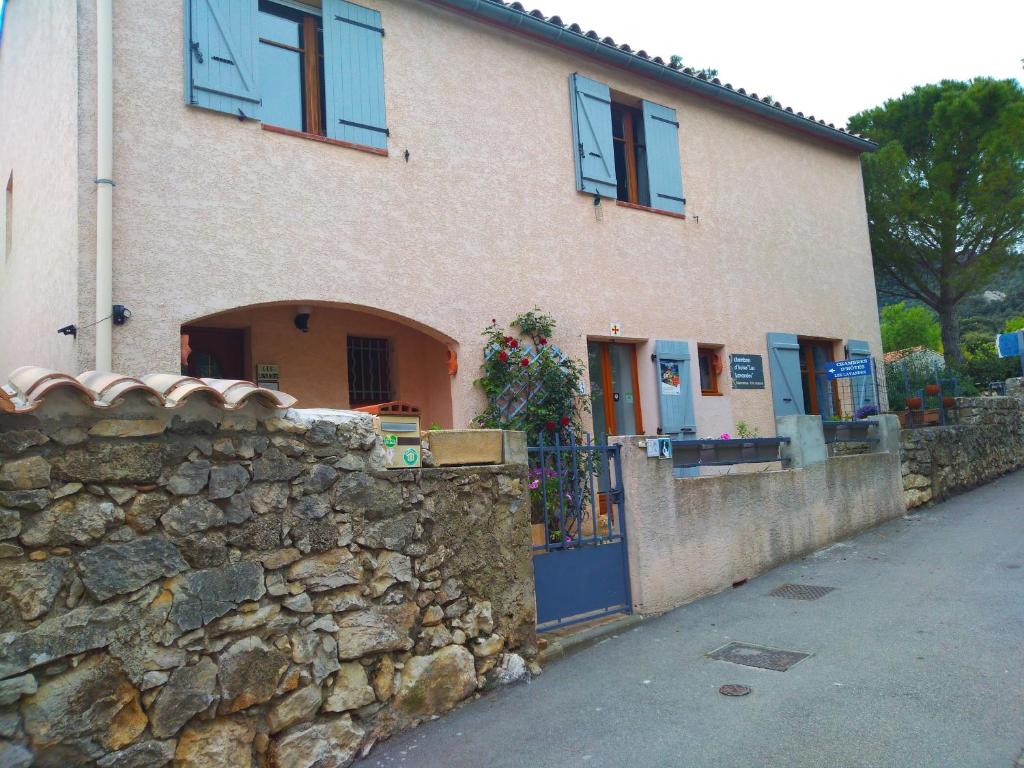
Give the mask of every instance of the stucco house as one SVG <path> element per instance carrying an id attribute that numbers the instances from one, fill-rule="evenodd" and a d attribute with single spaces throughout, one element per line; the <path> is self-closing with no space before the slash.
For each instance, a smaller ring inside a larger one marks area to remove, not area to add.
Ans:
<path id="1" fill-rule="evenodd" d="M 882 353 L 859 157 L 876 146 L 839 128 L 551 16 L 492 0 L 10 0 L 0 50 L 0 224 L 0 370 L 31 363 L 69 372 L 98 369 L 134 374 L 163 371 L 276 382 L 304 407 L 348 407 L 401 398 L 422 407 L 425 422 L 463 428 L 481 408 L 477 377 L 486 325 L 538 305 L 558 318 L 557 343 L 566 354 L 589 362 L 596 432 L 703 435 L 731 432 L 740 419 L 772 435 L 777 414 L 830 412 L 832 397 L 822 371 L 829 360 Z"/>

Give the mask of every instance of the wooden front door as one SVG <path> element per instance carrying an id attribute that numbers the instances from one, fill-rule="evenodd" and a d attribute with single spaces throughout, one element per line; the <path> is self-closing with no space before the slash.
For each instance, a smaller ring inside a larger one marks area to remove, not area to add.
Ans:
<path id="1" fill-rule="evenodd" d="M 200 378 L 245 379 L 252 378 L 246 375 L 246 329 L 231 329 L 183 327 L 182 332 L 183 339 L 182 350 L 182 374 Z"/>
<path id="2" fill-rule="evenodd" d="M 643 434 L 642 414 L 639 394 L 636 346 L 632 344 L 603 342 L 588 342 L 588 356 L 595 441 L 606 444 L 607 436 L 623 434 Z"/>
<path id="3" fill-rule="evenodd" d="M 801 379 L 803 388 L 805 413 L 819 415 L 829 418 L 840 415 L 838 389 L 834 381 L 829 381 L 826 370 L 829 363 L 834 361 L 834 342 L 827 340 L 799 338 Z"/>

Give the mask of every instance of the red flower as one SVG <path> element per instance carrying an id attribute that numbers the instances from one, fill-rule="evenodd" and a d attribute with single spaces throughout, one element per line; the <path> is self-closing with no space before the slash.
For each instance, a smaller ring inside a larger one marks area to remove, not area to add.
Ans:
<path id="1" fill-rule="evenodd" d="M 521 358 L 520 365 L 525 368 L 529 366 L 530 362 L 527 358 L 523 358 L 522 360 Z"/>
<path id="2" fill-rule="evenodd" d="M 499 355 L 499 358 L 501 362 L 507 362 L 509 357 L 507 352 L 503 351 L 501 351 Z"/>
<path id="3" fill-rule="evenodd" d="M 547 344 L 548 342 L 547 338 L 543 337 L 542 336 L 539 340 L 539 344 L 543 346 Z"/>
<path id="4" fill-rule="evenodd" d="M 510 336 L 505 336 L 503 339 L 504 344 L 509 345 L 514 339 Z"/>
<path id="5" fill-rule="evenodd" d="M 555 431 L 557 427 L 556 423 L 552 421 L 547 421 L 545 426 L 548 431 Z"/>
<path id="6" fill-rule="evenodd" d="M 496 324 L 496 318 L 492 318 L 492 322 L 491 320 L 492 325 L 495 324 Z"/>
<path id="7" fill-rule="evenodd" d="M 514 339 L 510 339 L 509 344 L 509 345 L 512 349 L 516 349 L 520 346 L 518 341 Z"/>
<path id="8" fill-rule="evenodd" d="M 569 426 L 570 422 L 570 418 L 566 416 L 563 416 L 560 421 L 561 427 L 565 427 Z"/>

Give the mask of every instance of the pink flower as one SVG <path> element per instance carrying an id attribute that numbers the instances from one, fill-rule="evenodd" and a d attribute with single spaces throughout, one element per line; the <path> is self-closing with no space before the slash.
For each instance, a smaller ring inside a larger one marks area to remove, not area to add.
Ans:
<path id="1" fill-rule="evenodd" d="M 538 479 L 534 479 L 529 485 L 530 490 L 534 490 L 538 488 L 540 484 L 540 480 Z"/>
<path id="2" fill-rule="evenodd" d="M 722 433 L 719 439 L 726 440 L 732 439 L 728 433 Z"/>

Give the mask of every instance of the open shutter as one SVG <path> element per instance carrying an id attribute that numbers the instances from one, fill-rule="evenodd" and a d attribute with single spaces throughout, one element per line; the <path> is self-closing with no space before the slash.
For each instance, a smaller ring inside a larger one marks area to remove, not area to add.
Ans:
<path id="1" fill-rule="evenodd" d="M 770 372 L 772 389 L 774 412 L 776 418 L 788 415 L 804 415 L 804 403 L 800 364 L 800 348 L 796 335 L 784 333 L 768 333 L 767 340 Z"/>
<path id="2" fill-rule="evenodd" d="M 570 89 L 574 144 L 576 157 L 576 177 L 578 190 L 611 198 L 617 197 L 617 182 L 614 158 L 610 92 L 608 86 L 573 73 L 570 77 Z"/>
<path id="3" fill-rule="evenodd" d="M 383 31 L 380 12 L 343 0 L 323 0 L 323 13 L 326 132 L 329 138 L 386 150 L 389 133 L 386 123 L 383 58 Z"/>
<path id="4" fill-rule="evenodd" d="M 691 358 L 688 341 L 667 341 L 657 340 L 655 346 L 655 359 L 657 383 L 659 397 L 661 433 L 667 436 L 680 434 L 684 437 L 693 437 L 696 432 L 696 426 L 691 375 Z"/>
<path id="5" fill-rule="evenodd" d="M 851 378 L 852 401 L 854 412 L 867 405 L 878 405 L 876 401 L 873 366 L 871 376 L 860 376 Z M 847 343 L 847 353 L 849 360 L 871 358 L 870 345 L 865 341 L 850 339 Z"/>
<path id="6" fill-rule="evenodd" d="M 647 170 L 650 204 L 652 208 L 683 214 L 685 207 L 679 149 L 678 123 L 675 110 L 670 108 L 642 100 L 642 112 L 647 162 Z"/>
<path id="7" fill-rule="evenodd" d="M 257 22 L 257 0 L 187 0 L 188 18 L 188 35 L 186 55 L 186 81 L 188 102 L 192 105 L 228 113 L 245 118 L 259 118 L 260 100 L 256 70 Z"/>

